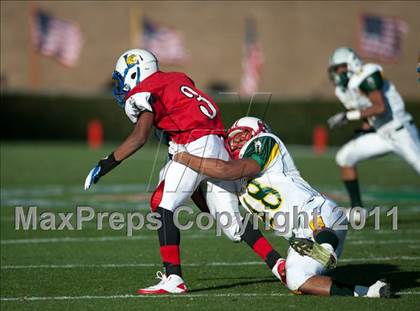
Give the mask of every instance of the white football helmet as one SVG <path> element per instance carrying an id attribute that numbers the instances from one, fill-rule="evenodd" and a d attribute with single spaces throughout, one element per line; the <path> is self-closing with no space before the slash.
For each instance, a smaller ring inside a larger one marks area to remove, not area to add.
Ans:
<path id="1" fill-rule="evenodd" d="M 257 135 L 261 133 L 270 133 L 271 129 L 269 125 L 262 120 L 258 118 L 254 117 L 244 117 L 237 120 L 230 128 L 227 132 L 227 146 L 231 153 L 234 159 L 238 159 L 241 148 L 245 145 L 245 143 Z"/>
<path id="2" fill-rule="evenodd" d="M 115 69 L 112 75 L 112 79 L 116 82 L 113 89 L 113 94 L 119 105 L 124 107 L 125 103 L 125 98 L 129 91 L 142 81 L 158 70 L 158 59 L 150 52 L 143 49 L 130 49 L 122 54 L 117 61 Z"/>
<path id="3" fill-rule="evenodd" d="M 352 75 L 358 72 L 362 69 L 363 63 L 361 59 L 355 52 L 355 51 L 350 48 L 346 47 L 341 47 L 336 49 L 329 59 L 329 67 L 328 71 L 329 71 L 330 78 L 334 83 L 334 84 L 338 86 L 347 87 L 347 84 Z M 342 74 L 336 74 L 335 69 L 342 65 L 347 65 L 347 71 Z"/>

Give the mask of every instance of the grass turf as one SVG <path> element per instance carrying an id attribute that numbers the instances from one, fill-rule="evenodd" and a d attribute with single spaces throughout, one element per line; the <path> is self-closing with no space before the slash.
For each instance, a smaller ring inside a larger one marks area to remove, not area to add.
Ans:
<path id="1" fill-rule="evenodd" d="M 127 238 L 125 230 L 112 230 L 105 221 L 103 230 L 96 230 L 94 221 L 84 224 L 82 230 L 45 231 L 39 230 L 22 231 L 14 229 L 14 206 L 38 206 L 39 211 L 74 212 L 77 205 L 88 205 L 101 212 L 119 211 L 124 214 L 136 211 L 146 214 L 148 207 L 148 199 L 155 183 L 159 169 L 165 161 L 165 149 L 157 150 L 155 145 L 150 145 L 107 176 L 89 192 L 83 192 L 82 187 L 85 176 L 98 159 L 109 153 L 114 146 L 108 145 L 101 150 L 91 151 L 81 144 L 25 143 L 5 143 L 1 150 L 1 306 L 1 310 L 52 310 L 63 309 L 94 310 L 147 309 L 166 308 L 188 310 L 290 309 L 299 310 L 303 308 L 365 310 L 376 308 L 392 310 L 413 310 L 419 307 L 420 279 L 420 231 L 417 226 L 420 219 L 420 178 L 403 162 L 394 155 L 360 164 L 360 177 L 367 206 L 381 205 L 381 231 L 373 230 L 373 219 L 369 220 L 364 230 L 358 231 L 350 230 L 341 262 L 333 274 L 344 280 L 367 284 L 383 277 L 387 278 L 401 294 L 400 298 L 391 300 L 298 296 L 290 295 L 286 288 L 276 281 L 269 271 L 245 244 L 233 244 L 224 237 L 214 237 L 214 229 L 203 232 L 196 228 L 182 233 L 182 260 L 184 264 L 184 275 L 191 293 L 182 296 L 144 297 L 134 295 L 137 288 L 154 284 L 154 272 L 161 267 L 156 232 L 148 230 L 135 231 L 132 238 Z M 290 150 L 304 177 L 317 189 L 329 195 L 342 205 L 348 202 L 331 153 L 315 158 L 309 148 L 291 146 Z M 391 218 L 385 216 L 385 210 L 398 205 L 398 231 L 391 231 Z M 287 246 L 285 241 L 267 232 L 266 236 L 281 253 L 285 254 Z"/>

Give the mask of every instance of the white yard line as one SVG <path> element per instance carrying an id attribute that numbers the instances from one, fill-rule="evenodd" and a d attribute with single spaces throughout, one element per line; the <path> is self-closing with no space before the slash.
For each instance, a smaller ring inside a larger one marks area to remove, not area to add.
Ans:
<path id="1" fill-rule="evenodd" d="M 1 297 L 0 300 L 3 301 L 34 301 L 57 300 L 88 300 L 97 299 L 101 300 L 103 299 L 107 300 L 112 299 L 151 299 L 174 298 L 218 298 L 241 297 L 280 297 L 289 296 L 291 297 L 295 295 L 288 293 L 270 293 L 266 294 L 262 293 L 224 293 L 222 294 L 191 294 L 169 295 L 134 295 L 130 294 L 122 295 L 113 295 L 103 296 L 105 295 L 97 296 L 92 295 L 78 296 L 61 296 L 39 297 Z M 397 295 L 419 295 L 419 292 L 406 291 L 408 292 L 397 292 Z"/>
<path id="2" fill-rule="evenodd" d="M 345 244 L 358 245 L 378 244 L 382 245 L 387 244 L 416 244 L 420 243 L 420 239 L 398 239 L 396 240 L 354 240 L 346 241 Z"/>
<path id="3" fill-rule="evenodd" d="M 28 301 L 51 300 L 75 300 L 98 299 L 133 299 L 131 298 L 142 299 L 146 298 L 149 299 L 172 298 L 192 298 L 215 297 L 245 297 L 268 296 L 291 296 L 294 294 L 278 293 L 267 294 L 261 293 L 227 293 L 225 294 L 191 294 L 169 295 L 134 295 L 130 294 L 122 295 L 96 296 L 67 296 L 45 297 L 1 297 L 0 300 L 3 301 Z"/>
<path id="4" fill-rule="evenodd" d="M 417 249 L 420 248 L 420 245 L 409 245 L 408 247 L 413 249 Z"/>
<path id="5" fill-rule="evenodd" d="M 398 260 L 411 261 L 415 261 L 420 260 L 420 256 L 390 256 L 388 257 L 375 257 L 355 258 L 347 258 L 339 259 L 338 263 L 343 262 L 343 263 L 347 262 L 355 262 L 374 261 L 391 261 Z"/>
<path id="6" fill-rule="evenodd" d="M 7 265 L 1 266 L 1 270 L 35 269 L 72 269 L 95 268 L 125 268 L 129 267 L 133 268 L 152 267 L 161 267 L 161 264 L 157 263 L 122 263 L 120 264 L 65 264 L 61 265 L 57 264 L 31 265 Z M 395 256 L 391 257 L 376 257 L 354 258 L 348 258 L 340 259 L 339 262 L 347 263 L 348 262 L 356 262 L 379 261 L 392 261 L 396 260 L 411 261 L 415 261 L 420 260 L 420 256 Z M 182 266 L 188 266 L 192 267 L 199 266 L 242 266 L 261 265 L 265 264 L 261 261 L 252 261 L 248 262 L 221 262 L 199 263 L 186 263 Z"/>
<path id="7" fill-rule="evenodd" d="M 51 238 L 44 238 L 22 239 L 10 239 L 0 240 L 0 245 L 21 244 L 37 244 L 50 243 L 73 242 L 98 242 L 117 241 L 124 240 L 128 241 L 133 240 L 141 240 L 156 239 L 155 235 L 140 235 L 136 236 L 129 237 L 125 236 L 113 236 L 91 237 L 73 237 Z M 192 234 L 190 235 L 185 235 L 181 238 L 189 238 L 193 239 L 206 238 L 214 238 L 216 235 L 208 234 Z"/>
<path id="8" fill-rule="evenodd" d="M 50 238 L 43 238 L 21 239 L 4 239 L 0 241 L 0 245 L 28 244 L 56 243 L 69 242 L 99 242 L 118 241 L 123 240 L 127 241 L 134 240 L 142 240 L 155 239 L 155 236 L 137 235 L 139 236 L 126 237 L 128 236 L 112 236 L 90 237 L 72 237 Z M 416 244 L 420 242 L 420 239 L 407 239 L 385 240 L 373 240 L 363 239 L 357 240 L 350 237 L 346 242 L 346 244 L 356 245 L 371 244 Z M 210 233 L 204 234 L 184 234 L 182 238 L 193 239 L 201 239 L 214 238 L 218 236 Z"/>

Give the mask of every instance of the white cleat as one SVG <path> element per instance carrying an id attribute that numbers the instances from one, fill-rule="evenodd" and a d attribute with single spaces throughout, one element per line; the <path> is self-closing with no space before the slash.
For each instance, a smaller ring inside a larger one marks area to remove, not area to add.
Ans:
<path id="1" fill-rule="evenodd" d="M 272 270 L 272 273 L 285 285 L 287 285 L 286 276 L 286 260 L 282 258 L 279 258 Z"/>
<path id="2" fill-rule="evenodd" d="M 388 298 L 392 297 L 392 292 L 389 283 L 384 282 L 384 280 L 378 280 L 378 281 L 369 287 L 367 293 L 366 292 L 366 297 L 377 298 Z"/>
<path id="3" fill-rule="evenodd" d="M 168 277 L 159 270 L 156 274 L 157 279 L 160 279 L 160 282 L 156 285 L 141 289 L 137 290 L 137 293 L 145 295 L 146 294 L 154 295 L 165 294 L 181 294 L 187 292 L 187 288 L 183 280 L 180 276 L 173 274 L 169 275 Z"/>

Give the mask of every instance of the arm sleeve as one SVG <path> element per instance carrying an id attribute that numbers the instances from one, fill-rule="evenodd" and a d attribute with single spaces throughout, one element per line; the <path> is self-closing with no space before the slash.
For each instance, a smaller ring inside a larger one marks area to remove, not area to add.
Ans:
<path id="1" fill-rule="evenodd" d="M 361 91 L 368 95 L 372 92 L 376 90 L 381 90 L 383 86 L 383 78 L 380 71 L 375 71 L 372 75 L 368 76 L 365 80 L 363 80 L 359 87 Z"/>
<path id="2" fill-rule="evenodd" d="M 258 138 L 254 140 L 248 145 L 242 158 L 250 158 L 256 161 L 260 166 L 263 171 L 276 157 L 280 153 L 280 149 L 278 144 L 274 138 L 269 136 L 264 136 Z"/>

